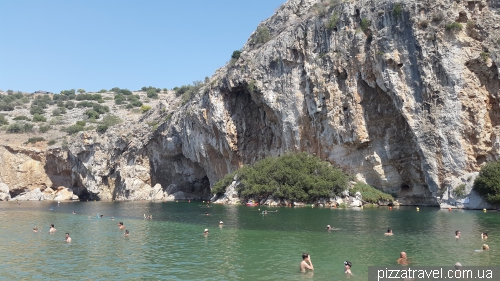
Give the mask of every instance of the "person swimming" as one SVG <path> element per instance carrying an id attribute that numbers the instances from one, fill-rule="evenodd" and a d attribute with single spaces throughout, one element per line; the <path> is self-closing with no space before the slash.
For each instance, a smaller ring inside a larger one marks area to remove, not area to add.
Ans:
<path id="1" fill-rule="evenodd" d="M 407 254 L 405 252 L 401 252 L 400 255 L 399 259 L 397 261 L 398 264 L 404 265 L 408 265 Z"/>
<path id="2" fill-rule="evenodd" d="M 119 222 L 118 225 L 119 229 L 122 230 L 125 228 L 123 222 Z"/>
<path id="3" fill-rule="evenodd" d="M 56 232 L 56 228 L 55 230 L 54 224 L 51 224 L 50 226 L 49 233 L 55 233 Z"/>
<path id="4" fill-rule="evenodd" d="M 482 232 L 481 235 L 481 239 L 483 240 L 488 239 L 488 234 L 486 232 Z"/>
<path id="5" fill-rule="evenodd" d="M 33 229 L 33 232 L 36 233 L 38 232 L 38 228 L 36 225 Z"/>
<path id="6" fill-rule="evenodd" d="M 223 221 L 220 221 L 219 226 L 220 227 L 222 228 L 224 225 Z"/>
<path id="7" fill-rule="evenodd" d="M 129 236 L 129 230 L 125 230 L 124 236 Z"/>
<path id="8" fill-rule="evenodd" d="M 207 229 L 205 229 L 203 234 L 206 238 L 209 234 L 209 230 Z"/>
<path id="9" fill-rule="evenodd" d="M 72 240 L 70 236 L 69 237 L 69 233 L 66 233 L 65 236 L 65 242 L 70 243 L 71 243 Z"/>
<path id="10" fill-rule="evenodd" d="M 352 276 L 351 267 L 352 267 L 352 263 L 348 261 L 344 261 L 344 272 L 346 275 L 347 276 Z"/>
<path id="11" fill-rule="evenodd" d="M 383 234 L 386 236 L 392 236 L 393 234 L 393 233 L 392 229 L 389 228 L 386 233 Z"/>
<path id="12" fill-rule="evenodd" d="M 459 239 L 461 235 L 461 232 L 458 230 L 456 230 L 455 233 L 456 236 L 454 237 L 457 239 Z"/>

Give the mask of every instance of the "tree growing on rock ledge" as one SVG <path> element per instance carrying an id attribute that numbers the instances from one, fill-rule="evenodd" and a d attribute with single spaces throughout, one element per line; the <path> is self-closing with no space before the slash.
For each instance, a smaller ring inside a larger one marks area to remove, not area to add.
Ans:
<path id="1" fill-rule="evenodd" d="M 235 173 L 237 174 L 240 181 L 238 188 L 239 197 L 264 199 L 270 196 L 277 199 L 283 199 L 304 202 L 311 202 L 321 198 L 328 198 L 339 193 L 347 188 L 349 177 L 339 169 L 327 162 L 306 153 L 289 153 L 279 157 L 271 157 L 261 160 L 250 166 L 245 166 L 234 173 L 226 175 L 225 177 L 215 184 L 212 190 L 212 194 L 220 194 L 224 193 L 226 188 L 232 181 Z"/>
<path id="2" fill-rule="evenodd" d="M 474 182 L 473 189 L 485 199 L 489 202 L 495 204 L 500 204 L 500 162 L 490 162 L 483 166 L 478 176 Z"/>

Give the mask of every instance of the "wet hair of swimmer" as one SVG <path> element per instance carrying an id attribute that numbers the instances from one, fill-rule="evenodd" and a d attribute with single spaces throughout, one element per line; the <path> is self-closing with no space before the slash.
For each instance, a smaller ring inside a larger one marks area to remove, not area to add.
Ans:
<path id="1" fill-rule="evenodd" d="M 307 253 L 303 253 L 302 256 L 303 259 L 305 259 L 309 257 L 309 254 Z"/>
<path id="2" fill-rule="evenodd" d="M 129 234 L 129 230 L 126 230 L 125 233 L 128 234 Z"/>
<path id="3" fill-rule="evenodd" d="M 344 265 L 346 265 L 350 267 L 351 268 L 352 267 L 352 263 L 349 261 L 344 261 Z"/>

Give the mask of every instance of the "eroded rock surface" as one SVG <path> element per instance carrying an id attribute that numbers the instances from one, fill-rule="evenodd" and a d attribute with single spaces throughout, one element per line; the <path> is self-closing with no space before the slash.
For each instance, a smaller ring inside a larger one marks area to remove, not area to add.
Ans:
<path id="1" fill-rule="evenodd" d="M 229 172 L 268 156 L 276 156 L 291 151 L 306 151 L 343 168 L 361 180 L 384 191 L 398 195 L 400 204 L 437 205 L 442 190 L 449 189 L 453 181 L 469 173 L 477 172 L 485 162 L 498 159 L 500 147 L 500 91 L 499 69 L 500 25 L 500 5 L 494 1 L 415 1 L 362 0 L 344 1 L 290 0 L 258 27 L 269 31 L 270 40 L 262 44 L 255 32 L 242 49 L 241 56 L 216 72 L 196 96 L 179 108 L 169 108 L 161 103 L 149 112 L 136 124 L 123 124 L 110 129 L 104 134 L 93 132 L 80 133 L 70 144 L 67 156 L 47 154 L 56 168 L 54 173 L 43 172 L 34 155 L 17 160 L 9 159 L 13 164 L 8 176 L 2 171 L 1 178 L 10 188 L 11 197 L 24 188 L 43 188 L 61 185 L 71 188 L 80 198 L 109 200 L 116 199 L 172 200 L 186 198 L 209 199 L 211 186 Z M 21 176 L 26 169 L 41 172 L 29 180 Z M 461 30 L 449 27 L 455 21 L 463 26 Z M 146 124 L 153 121 L 160 122 L 157 128 Z"/>

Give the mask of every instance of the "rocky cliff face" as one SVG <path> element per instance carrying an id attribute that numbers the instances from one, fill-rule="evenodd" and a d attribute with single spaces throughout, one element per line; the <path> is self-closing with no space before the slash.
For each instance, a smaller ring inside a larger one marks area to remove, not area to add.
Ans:
<path id="1" fill-rule="evenodd" d="M 279 155 L 289 151 L 307 151 L 339 166 L 369 184 L 398 196 L 403 204 L 423 204 L 436 205 L 443 190 L 449 190 L 465 174 L 478 171 L 482 163 L 498 159 L 500 147 L 500 85 L 499 74 L 500 58 L 500 3 L 496 1 L 415 1 L 359 0 L 347 1 L 289 0 L 270 18 L 262 23 L 243 48 L 240 58 L 219 69 L 194 98 L 171 115 L 161 104 L 138 123 L 121 125 L 103 134 L 88 132 L 79 134 L 70 145 L 67 158 L 53 155 L 53 162 L 62 161 L 60 170 L 58 180 L 69 184 L 82 199 L 149 199 L 208 198 L 210 186 L 227 173 L 265 157 Z M 161 125 L 153 130 L 147 123 L 153 120 L 160 121 Z M 43 175 L 36 180 L 44 185 Z"/>

